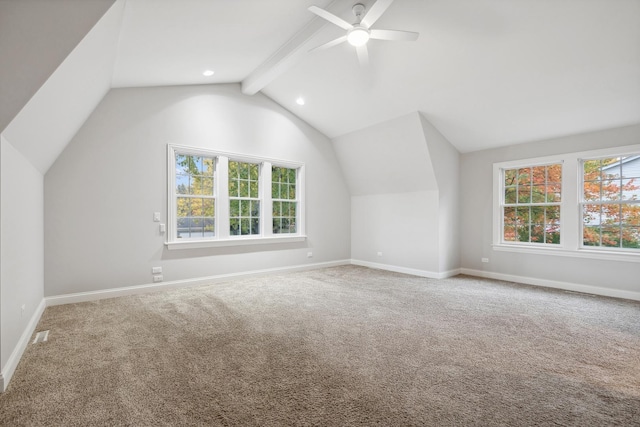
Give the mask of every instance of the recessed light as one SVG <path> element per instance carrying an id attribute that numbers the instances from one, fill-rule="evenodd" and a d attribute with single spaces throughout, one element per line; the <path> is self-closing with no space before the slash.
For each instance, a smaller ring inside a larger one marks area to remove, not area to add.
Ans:
<path id="1" fill-rule="evenodd" d="M 214 71 L 212 70 L 205 70 L 202 74 L 207 77 L 214 75 Z"/>
<path id="2" fill-rule="evenodd" d="M 296 100 L 296 102 L 297 104 L 303 106 L 301 105 L 305 105 L 305 102 L 304 98 L 300 97 L 299 96 Z"/>

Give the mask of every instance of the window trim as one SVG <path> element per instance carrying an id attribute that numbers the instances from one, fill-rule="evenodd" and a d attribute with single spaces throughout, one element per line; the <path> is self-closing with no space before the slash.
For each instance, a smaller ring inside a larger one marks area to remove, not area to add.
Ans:
<path id="1" fill-rule="evenodd" d="M 580 161 L 584 159 L 611 156 L 622 156 L 640 153 L 640 144 L 631 145 L 586 151 L 565 153 L 556 155 L 499 162 L 493 164 L 492 201 L 492 250 L 500 252 L 510 252 L 542 255 L 561 256 L 630 262 L 640 262 L 640 251 L 629 250 L 622 248 L 602 248 L 590 246 L 582 246 L 581 197 L 582 170 Z M 502 238 L 501 189 L 501 170 L 526 166 L 555 163 L 563 164 L 562 177 L 561 223 L 562 231 L 561 244 L 552 245 L 524 242 L 503 242 Z"/>
<path id="2" fill-rule="evenodd" d="M 247 155 L 174 144 L 167 144 L 167 221 L 165 246 L 170 250 L 273 244 L 302 242 L 306 240 L 305 183 L 305 164 L 300 162 Z M 175 183 L 176 175 L 175 162 L 177 153 L 181 154 L 214 157 L 215 161 L 214 183 L 215 189 L 215 237 L 211 238 L 180 240 L 176 238 L 177 226 L 176 198 Z M 260 235 L 233 236 L 229 235 L 229 202 L 228 179 L 228 164 L 229 160 L 243 162 L 256 163 L 260 165 L 260 178 L 259 195 L 261 200 Z M 272 223 L 272 210 L 271 185 L 266 185 L 265 182 L 271 183 L 271 166 L 285 167 L 297 170 L 296 195 L 298 202 L 297 222 L 298 226 L 297 232 L 285 235 L 274 235 L 270 227 Z"/>

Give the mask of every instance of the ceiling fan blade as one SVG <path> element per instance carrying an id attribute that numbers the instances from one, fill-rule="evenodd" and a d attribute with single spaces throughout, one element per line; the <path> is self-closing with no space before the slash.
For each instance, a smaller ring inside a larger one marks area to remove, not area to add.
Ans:
<path id="1" fill-rule="evenodd" d="M 347 40 L 347 35 L 343 36 L 311 49 L 310 51 L 321 50 L 327 49 L 334 46 L 344 42 Z"/>
<path id="2" fill-rule="evenodd" d="M 353 25 L 352 25 L 340 18 L 327 11 L 316 6 L 312 6 L 307 9 L 322 18 L 346 30 L 349 30 L 353 28 Z"/>
<path id="3" fill-rule="evenodd" d="M 366 27 L 366 28 L 370 28 L 382 15 L 393 2 L 395 0 L 377 0 L 364 17 L 360 23 Z"/>
<path id="4" fill-rule="evenodd" d="M 369 61 L 368 52 L 366 44 L 357 47 L 357 52 L 359 61 L 361 66 L 368 66 Z"/>
<path id="5" fill-rule="evenodd" d="M 400 41 L 414 41 L 418 39 L 419 33 L 406 31 L 377 29 L 371 29 L 370 32 L 370 38 L 375 39 L 381 40 Z"/>

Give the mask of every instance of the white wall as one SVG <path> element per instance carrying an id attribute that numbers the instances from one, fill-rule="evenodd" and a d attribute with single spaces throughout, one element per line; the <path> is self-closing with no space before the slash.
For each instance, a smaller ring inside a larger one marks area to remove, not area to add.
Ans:
<path id="1" fill-rule="evenodd" d="M 0 247 L 1 260 L 0 269 L 0 326 L 0 363 L 5 381 L 7 381 L 7 363 L 19 344 L 20 339 L 43 300 L 44 266 L 43 219 L 43 175 L 4 138 L 0 137 L 1 141 L 0 166 L 1 173 L 0 220 L 1 224 Z M 16 360 L 11 369 L 15 369 Z"/>
<path id="2" fill-rule="evenodd" d="M 439 251 L 438 249 L 439 262 L 438 271 L 442 273 L 454 271 L 460 267 L 460 236 L 459 232 L 460 210 L 460 187 L 459 183 L 460 169 L 460 155 L 456 148 L 432 125 L 424 115 L 419 114 L 421 124 L 438 186 L 438 204 L 439 210 L 438 221 Z"/>
<path id="3" fill-rule="evenodd" d="M 330 142 L 327 138 L 264 96 L 243 96 L 238 85 L 212 85 L 111 90 L 47 173 L 45 179 L 45 294 L 49 296 L 151 283 L 151 267 L 163 266 L 164 280 L 169 281 L 348 259 L 350 255 L 350 215 L 349 194 Z M 158 223 L 152 222 L 153 212 L 162 212 L 162 220 L 166 222 L 166 147 L 168 143 L 202 147 L 237 153 L 304 162 L 306 166 L 306 182 L 307 242 L 247 247 L 176 250 L 168 251 L 163 243 L 166 238 L 158 233 Z M 309 251 L 313 251 L 313 259 L 306 258 Z"/>
<path id="4" fill-rule="evenodd" d="M 637 144 L 640 140 L 640 125 L 621 128 L 536 142 L 465 154 L 461 155 L 461 175 L 462 217 L 460 222 L 461 228 L 461 267 L 488 274 L 496 273 L 536 279 L 627 291 L 640 292 L 640 262 L 611 261 L 508 252 L 492 251 L 492 163 L 513 160 L 540 157 L 563 153 L 578 152 L 603 148 Z M 490 263 L 480 263 L 483 257 L 489 258 Z"/>
<path id="5" fill-rule="evenodd" d="M 333 144 L 348 183 L 352 196 L 352 258 L 363 265 L 371 265 L 433 277 L 438 277 L 459 267 L 459 241 L 457 232 L 459 215 L 458 190 L 459 153 L 420 113 L 416 112 L 333 139 Z"/>

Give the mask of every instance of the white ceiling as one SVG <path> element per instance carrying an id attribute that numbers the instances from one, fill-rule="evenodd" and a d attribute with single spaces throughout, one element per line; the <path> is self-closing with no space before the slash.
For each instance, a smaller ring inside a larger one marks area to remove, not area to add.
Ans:
<path id="1" fill-rule="evenodd" d="M 112 83 L 114 87 L 242 82 L 257 75 L 262 76 L 262 92 L 332 138 L 419 110 L 462 152 L 640 123 L 640 0 L 396 0 L 373 27 L 414 31 L 421 33 L 417 42 L 370 41 L 370 67 L 360 67 L 353 47 L 345 44 L 327 50 L 308 53 L 309 48 L 341 35 L 340 29 L 328 23 L 314 33 L 320 19 L 306 9 L 313 4 L 327 8 L 347 21 L 354 21 L 350 9 L 357 0 L 126 0 L 118 53 Z M 217 73 L 208 79 L 200 74 L 209 67 Z M 305 96 L 306 105 L 301 107 L 295 104 L 296 97 Z M 363 0 L 368 8 L 374 0 Z"/>

